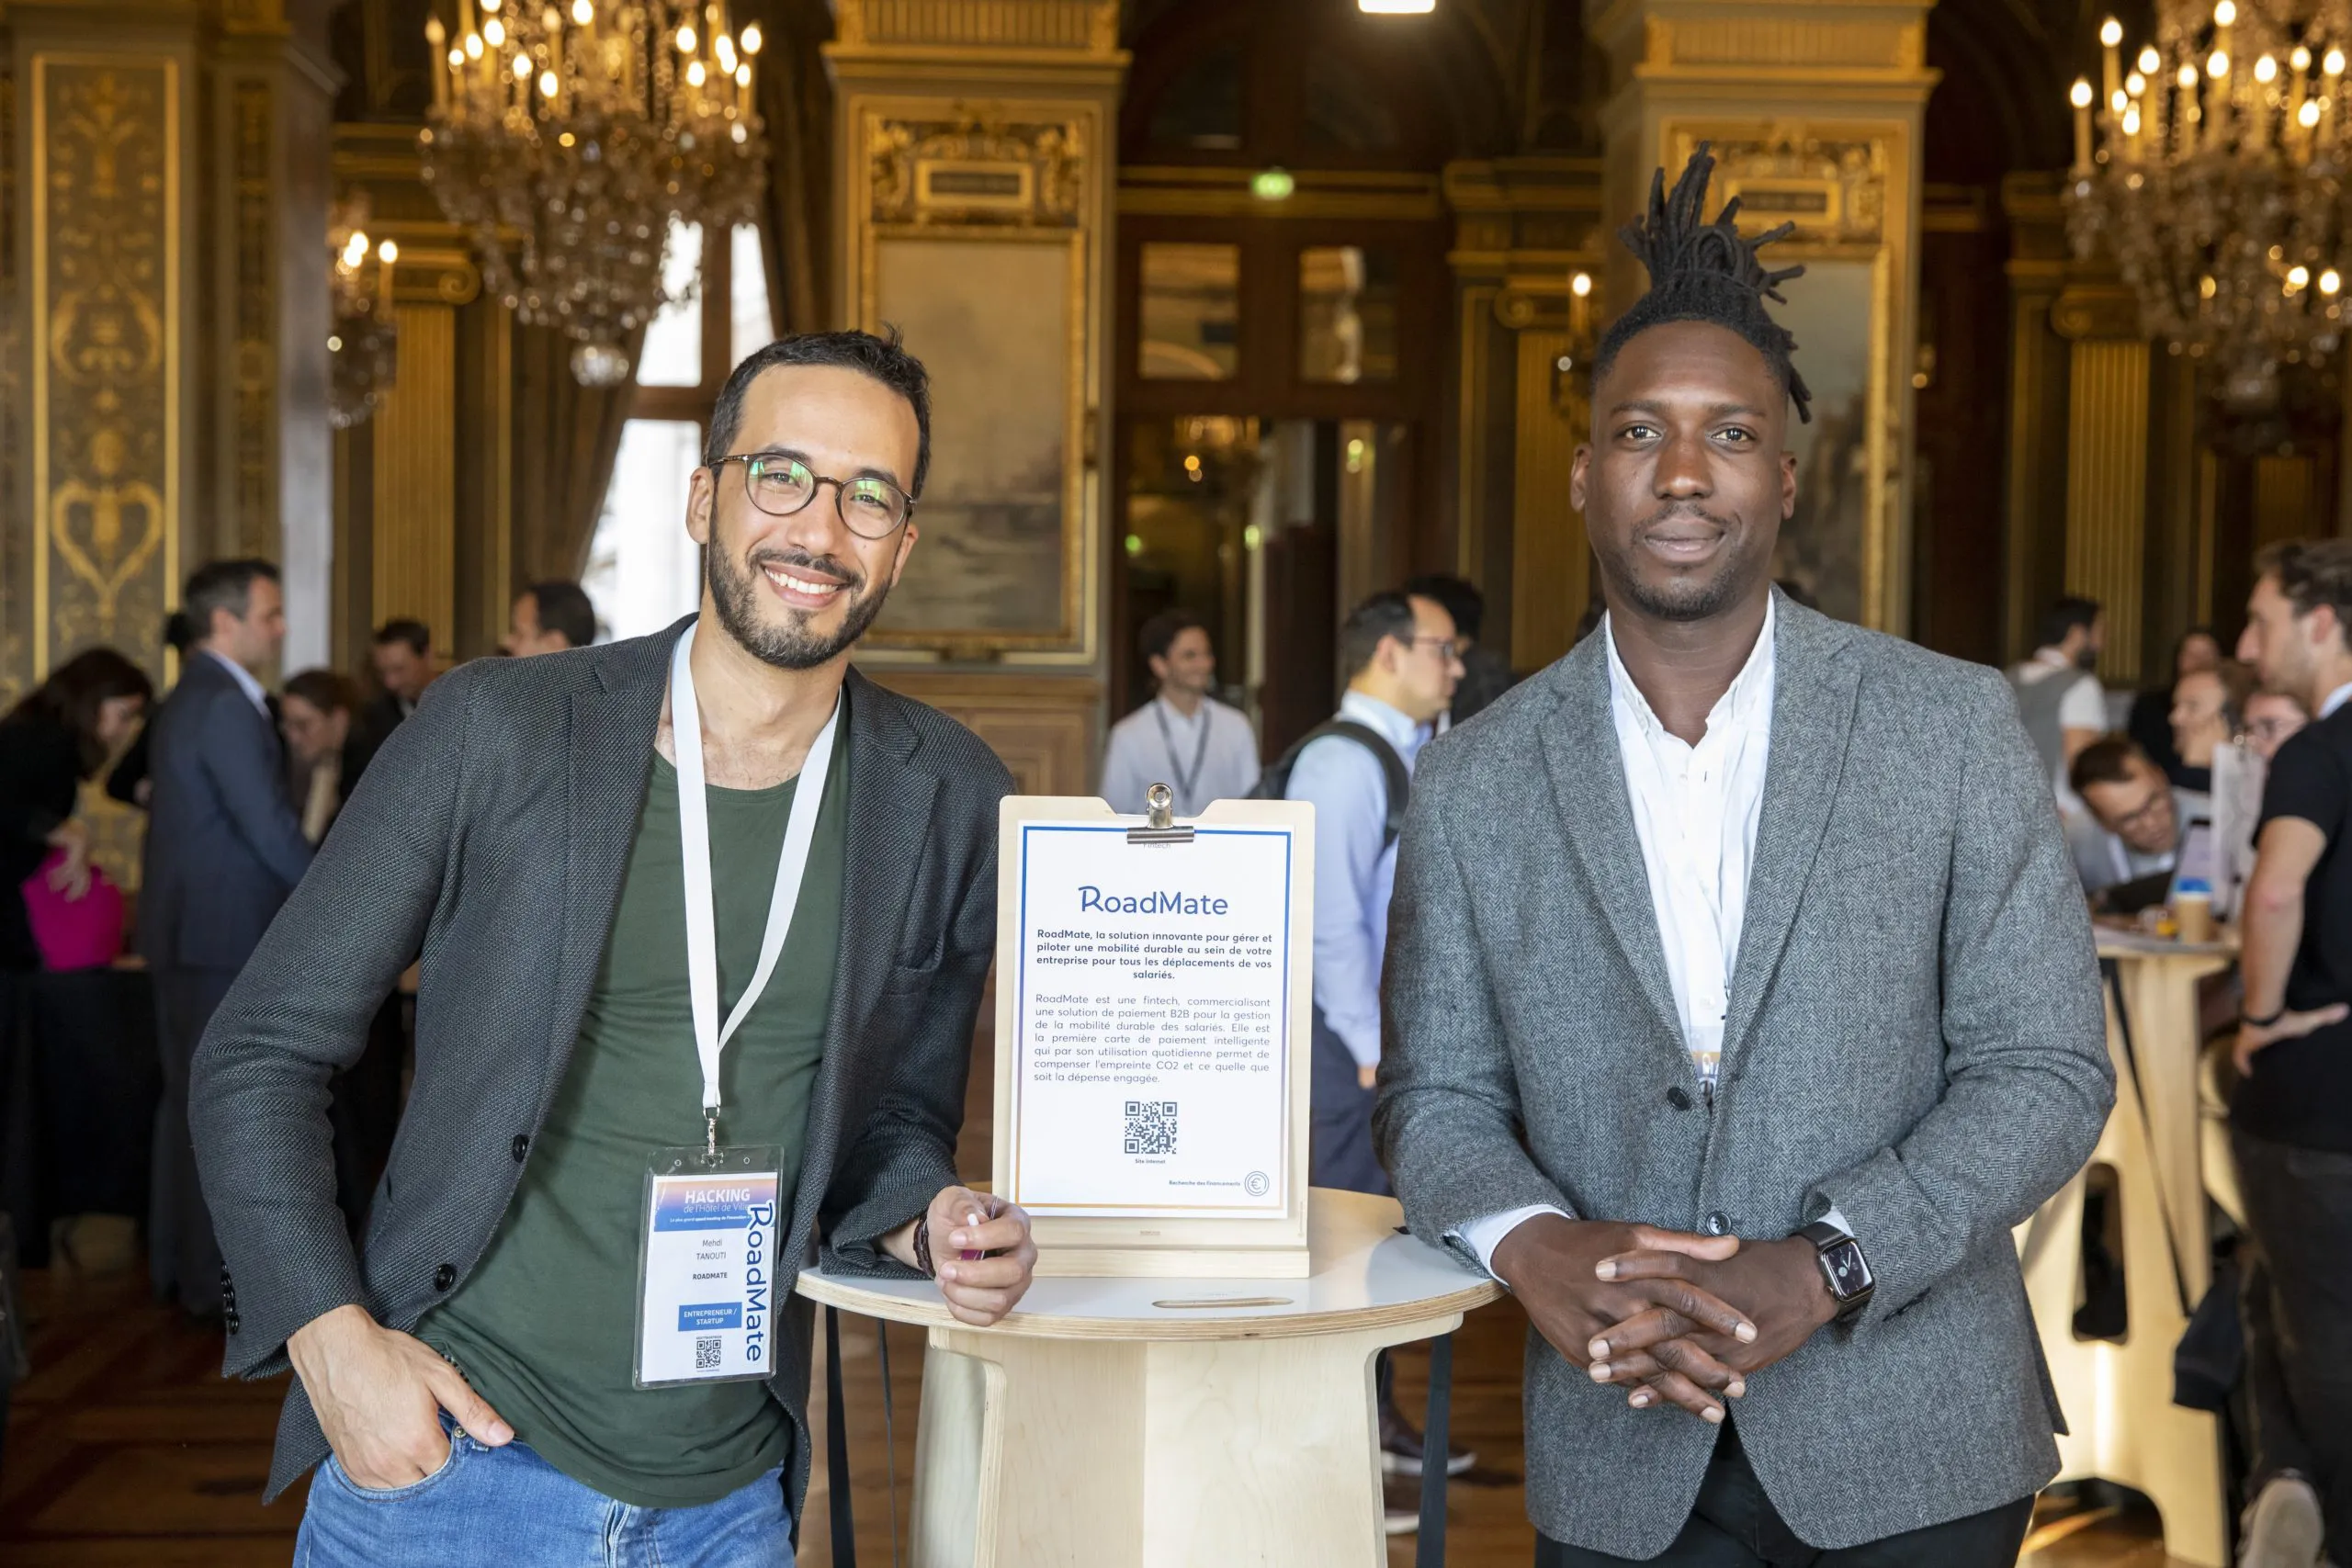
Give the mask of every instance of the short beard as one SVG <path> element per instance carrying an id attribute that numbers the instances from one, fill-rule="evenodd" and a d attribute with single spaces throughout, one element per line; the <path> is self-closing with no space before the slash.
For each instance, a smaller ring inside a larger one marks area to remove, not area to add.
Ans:
<path id="1" fill-rule="evenodd" d="M 768 551 L 739 571 L 728 555 L 715 547 L 707 550 L 707 579 L 721 626 L 735 641 L 761 660 L 779 669 L 803 671 L 818 668 L 841 656 L 865 635 L 882 611 L 889 591 L 886 582 L 861 595 L 865 579 L 838 559 L 793 549 Z M 844 580 L 850 600 L 842 626 L 831 636 L 816 636 L 807 626 L 813 612 L 787 609 L 792 619 L 783 627 L 765 623 L 759 611 L 764 565 L 812 567 Z"/>
<path id="2" fill-rule="evenodd" d="M 1713 576 L 1702 581 L 1679 576 L 1659 585 L 1645 581 L 1633 561 L 1638 542 L 1622 550 L 1597 553 L 1606 580 L 1626 598 L 1629 608 L 1647 618 L 1663 622 L 1691 623 L 1710 620 L 1726 613 L 1744 599 L 1757 576 L 1744 549 L 1725 555 Z M 1645 529 L 1664 519 L 1662 514 L 1644 523 Z"/>

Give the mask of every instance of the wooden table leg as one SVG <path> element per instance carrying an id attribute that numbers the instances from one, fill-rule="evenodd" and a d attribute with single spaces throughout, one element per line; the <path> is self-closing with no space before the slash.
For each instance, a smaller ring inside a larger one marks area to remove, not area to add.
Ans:
<path id="1" fill-rule="evenodd" d="M 1459 1314 L 1406 1325 L 1306 1337 L 1154 1342 L 1030 1338 L 934 1327 L 926 1361 L 912 1536 L 916 1568 L 1376 1568 L 1385 1562 L 1373 1366 L 1378 1349 L 1452 1331 Z"/>

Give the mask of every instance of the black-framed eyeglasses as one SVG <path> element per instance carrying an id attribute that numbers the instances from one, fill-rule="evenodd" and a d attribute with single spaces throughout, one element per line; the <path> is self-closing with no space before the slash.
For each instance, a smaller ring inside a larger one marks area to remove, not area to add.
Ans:
<path id="1" fill-rule="evenodd" d="M 718 469 L 740 463 L 743 472 L 747 497 L 755 508 L 772 516 L 793 516 L 811 504 L 823 486 L 833 486 L 837 514 L 853 534 L 870 540 L 883 539 L 909 520 L 915 504 L 912 499 L 887 479 L 873 476 L 842 479 L 816 474 L 797 458 L 776 453 L 731 454 L 712 466 Z"/>

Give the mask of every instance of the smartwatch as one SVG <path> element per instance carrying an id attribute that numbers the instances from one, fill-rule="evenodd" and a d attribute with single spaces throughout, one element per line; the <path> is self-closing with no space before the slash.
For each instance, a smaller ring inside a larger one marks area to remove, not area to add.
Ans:
<path id="1" fill-rule="evenodd" d="M 1850 1323 L 1866 1309 L 1873 1294 L 1874 1281 L 1859 1242 L 1848 1233 L 1823 1220 L 1804 1225 L 1797 1234 L 1815 1247 L 1821 1270 L 1838 1310 L 1834 1321 L 1839 1324 Z"/>

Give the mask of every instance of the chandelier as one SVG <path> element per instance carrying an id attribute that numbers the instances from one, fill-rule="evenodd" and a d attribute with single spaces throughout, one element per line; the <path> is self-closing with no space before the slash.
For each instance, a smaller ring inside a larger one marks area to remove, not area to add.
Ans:
<path id="1" fill-rule="evenodd" d="M 2156 38 L 2126 64 L 2120 22 L 2104 22 L 2102 89 L 2095 96 L 2087 78 L 2074 84 L 2075 155 L 2067 198 L 2069 233 L 2079 255 L 2105 247 L 2137 294 L 2143 328 L 2172 351 L 2214 364 L 2224 400 L 2244 408 L 2275 402 L 2278 365 L 2323 361 L 2342 344 L 2347 243 L 2346 156 L 2352 150 L 2352 104 L 2346 100 L 2346 46 L 2352 46 L 2352 0 L 2221 0 L 2208 12 L 2200 0 L 2158 0 Z"/>
<path id="2" fill-rule="evenodd" d="M 335 204 L 330 220 L 332 327 L 327 341 L 330 355 L 329 421 L 334 429 L 348 429 L 367 420 L 397 378 L 398 336 L 393 298 L 394 270 L 400 251 L 390 237 L 372 244 L 365 229 L 368 206 L 363 196 Z"/>
<path id="3" fill-rule="evenodd" d="M 456 0 L 459 15 L 454 34 L 435 15 L 425 28 L 436 62 L 428 125 L 420 134 L 424 176 L 447 219 L 469 231 L 487 284 L 526 323 L 559 328 L 575 341 L 571 368 L 582 384 L 605 388 L 627 382 L 633 370 L 626 343 L 665 302 L 661 260 L 670 220 L 724 230 L 757 217 L 766 152 L 753 91 L 753 61 L 763 42 L 756 22 L 732 32 L 723 0 Z"/>

